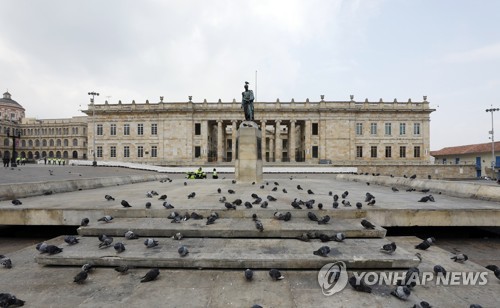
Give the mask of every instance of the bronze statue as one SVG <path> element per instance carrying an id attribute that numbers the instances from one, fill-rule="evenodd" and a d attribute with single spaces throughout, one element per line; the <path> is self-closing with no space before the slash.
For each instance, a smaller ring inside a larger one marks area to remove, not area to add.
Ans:
<path id="1" fill-rule="evenodd" d="M 248 89 L 249 82 L 245 81 L 245 87 L 244 85 L 245 90 L 242 94 L 242 101 L 241 105 L 244 110 L 245 118 L 246 121 L 253 121 L 254 119 L 254 108 L 253 104 L 254 100 L 254 96 L 253 91 Z"/>

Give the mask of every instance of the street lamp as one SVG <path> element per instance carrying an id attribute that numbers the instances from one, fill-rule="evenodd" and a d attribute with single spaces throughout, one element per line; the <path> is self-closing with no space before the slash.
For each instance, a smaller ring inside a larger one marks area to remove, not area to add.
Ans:
<path id="1" fill-rule="evenodd" d="M 19 129 L 15 129 L 14 133 L 11 137 L 10 133 L 10 129 L 8 129 L 7 132 L 7 137 L 13 139 L 12 154 L 11 163 L 11 167 L 17 167 L 16 158 L 17 158 L 16 147 L 16 139 L 20 139 L 21 137 L 21 132 Z"/>
<path id="2" fill-rule="evenodd" d="M 96 149 L 95 142 L 97 134 L 96 130 L 95 117 L 95 107 L 94 100 L 95 96 L 99 96 L 99 93 L 95 92 L 90 92 L 87 94 L 93 97 L 90 100 L 92 106 L 92 110 L 93 128 L 93 135 L 94 133 L 93 140 L 93 166 L 97 166 L 96 155 Z"/>
<path id="3" fill-rule="evenodd" d="M 492 160 L 491 165 L 493 173 L 495 172 L 494 170 L 496 166 L 495 150 L 494 135 L 494 120 L 493 113 L 497 111 L 500 111 L 500 108 L 489 108 L 491 109 L 486 109 L 486 112 L 491 112 L 491 117 L 492 129 L 490 133 L 491 134 L 492 146 Z"/>

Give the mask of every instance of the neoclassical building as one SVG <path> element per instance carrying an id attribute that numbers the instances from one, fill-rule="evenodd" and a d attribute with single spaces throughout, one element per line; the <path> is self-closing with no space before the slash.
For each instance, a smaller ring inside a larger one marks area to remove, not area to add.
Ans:
<path id="1" fill-rule="evenodd" d="M 328 163 L 345 165 L 352 164 L 392 164 L 404 162 L 416 164 L 430 164 L 430 114 L 435 110 L 430 108 L 426 97 L 420 102 L 405 101 L 379 102 L 362 101 L 357 103 L 352 95 L 350 101 L 325 101 L 323 96 L 320 101 L 290 102 L 255 102 L 255 120 L 262 130 L 262 156 L 267 162 L 282 163 Z M 95 152 L 96 160 L 138 162 L 162 165 L 171 165 L 191 163 L 201 164 L 213 162 L 221 163 L 233 161 L 236 135 L 237 130 L 244 117 L 240 102 L 235 101 L 229 102 L 194 102 L 190 99 L 185 102 L 170 102 L 146 103 L 91 104 L 83 111 L 88 117 L 88 157 L 92 158 Z"/>

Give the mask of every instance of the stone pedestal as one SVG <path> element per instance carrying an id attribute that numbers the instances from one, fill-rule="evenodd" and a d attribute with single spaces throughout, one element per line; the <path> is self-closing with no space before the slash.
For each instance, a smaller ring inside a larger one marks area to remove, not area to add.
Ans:
<path id="1" fill-rule="evenodd" d="M 263 166 L 261 142 L 261 132 L 255 122 L 249 121 L 243 121 L 237 131 L 237 135 L 235 147 L 236 151 L 235 169 L 235 177 L 238 182 L 262 182 L 263 176 L 262 174 Z"/>

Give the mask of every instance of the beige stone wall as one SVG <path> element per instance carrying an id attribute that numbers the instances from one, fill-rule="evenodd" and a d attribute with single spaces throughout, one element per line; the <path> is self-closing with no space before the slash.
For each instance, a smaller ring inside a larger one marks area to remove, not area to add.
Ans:
<path id="1" fill-rule="evenodd" d="M 476 171 L 474 166 L 470 165 L 416 165 L 412 164 L 404 165 L 399 164 L 397 165 L 353 165 L 358 168 L 358 173 L 364 173 L 386 175 L 386 176 L 391 175 L 400 177 L 405 175 L 409 177 L 414 174 L 416 174 L 418 178 L 425 179 L 430 175 L 432 179 L 471 179 L 476 177 Z"/>

